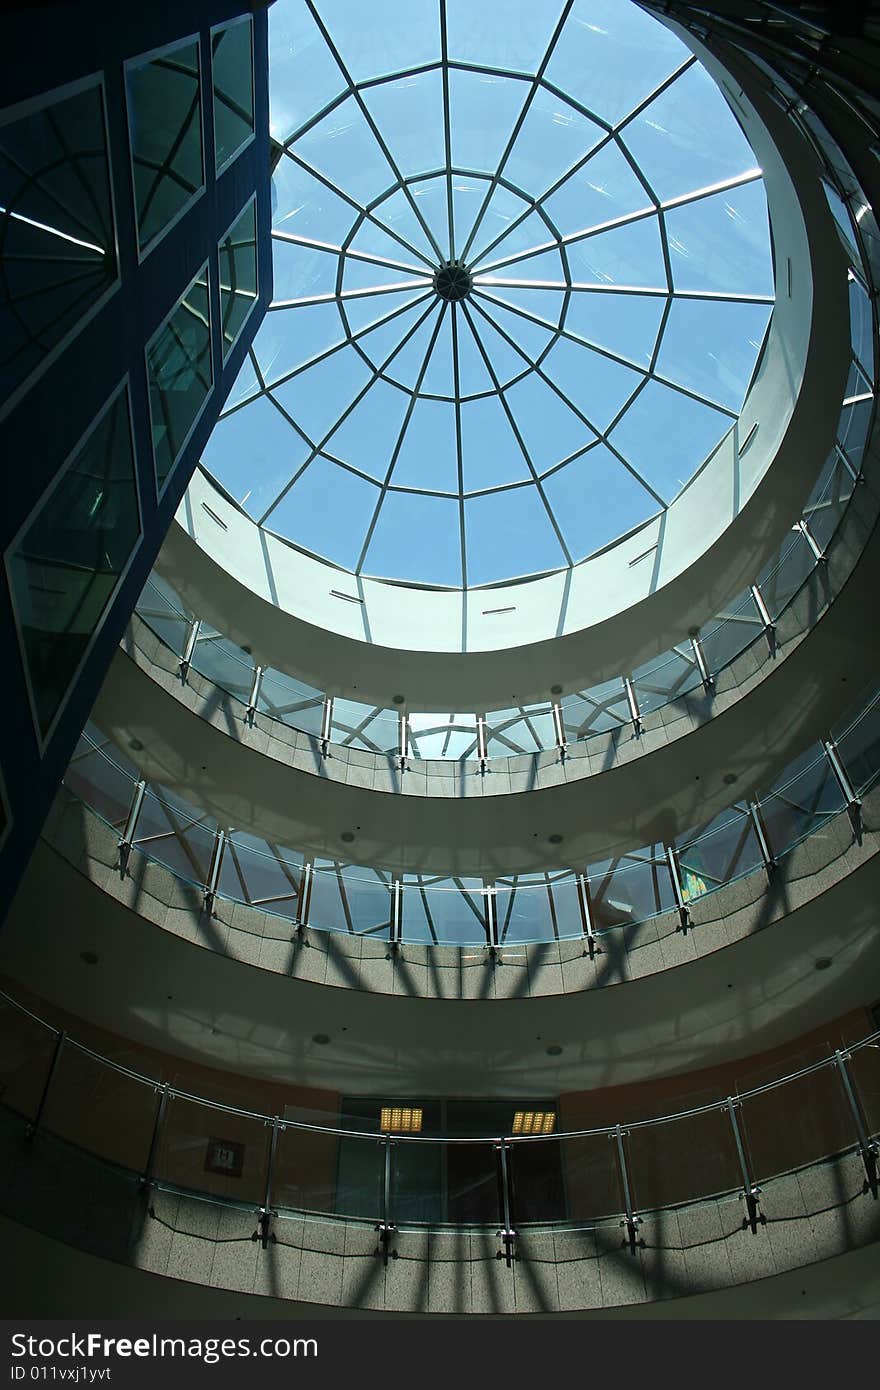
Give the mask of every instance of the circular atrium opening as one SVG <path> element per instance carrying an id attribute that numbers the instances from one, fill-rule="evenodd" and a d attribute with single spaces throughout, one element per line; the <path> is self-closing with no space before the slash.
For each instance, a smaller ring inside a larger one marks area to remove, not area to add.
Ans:
<path id="1" fill-rule="evenodd" d="M 273 178 L 274 298 L 203 460 L 226 492 L 259 526 L 351 575 L 440 588 L 466 589 L 566 571 L 665 513 L 735 426 L 766 340 L 776 296 L 763 173 L 737 116 L 712 76 L 677 35 L 633 4 L 607 0 L 482 8 L 433 0 L 413 5 L 406 25 L 384 24 L 374 10 L 326 0 L 309 7 L 279 1 L 270 13 L 270 117 L 279 152 Z"/>

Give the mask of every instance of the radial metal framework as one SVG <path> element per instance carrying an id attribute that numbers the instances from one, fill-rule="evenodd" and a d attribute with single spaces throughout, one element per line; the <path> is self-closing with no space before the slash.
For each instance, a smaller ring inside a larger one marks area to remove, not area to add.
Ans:
<path id="1" fill-rule="evenodd" d="M 272 50 L 327 71 L 313 113 L 287 133 L 274 181 L 275 298 L 205 456 L 205 464 L 257 522 L 296 545 L 354 573 L 438 586 L 470 587 L 564 569 L 611 544 L 669 506 L 736 421 L 761 354 L 775 293 L 762 174 L 730 108 L 704 69 L 675 36 L 635 7 L 622 21 L 625 55 L 642 55 L 625 73 L 618 49 L 616 86 L 592 107 L 570 78 L 585 24 L 610 9 L 602 0 L 560 5 L 539 44 L 531 30 L 529 66 L 495 66 L 459 57 L 464 10 L 443 0 L 415 7 L 411 30 L 388 38 L 388 55 L 421 59 L 372 76 L 355 7 L 310 2 L 278 9 Z"/>

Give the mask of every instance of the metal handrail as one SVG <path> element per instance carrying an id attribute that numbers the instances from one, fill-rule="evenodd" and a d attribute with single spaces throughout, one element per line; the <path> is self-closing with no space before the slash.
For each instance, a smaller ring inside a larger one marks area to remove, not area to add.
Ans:
<path id="1" fill-rule="evenodd" d="M 68 1045 L 116 1073 L 143 1084 L 152 1090 L 165 1090 L 170 1098 L 196 1103 L 214 1111 L 268 1124 L 277 1124 L 279 1129 L 381 1142 L 387 1137 L 385 1131 L 364 1131 L 345 1127 L 322 1125 L 275 1116 L 203 1097 L 140 1073 L 71 1038 L 66 1029 L 60 1029 L 41 1018 L 4 990 L 0 990 L 0 999 L 44 1028 L 56 1038 L 63 1034 Z M 515 1135 L 507 1133 L 476 1136 L 439 1136 L 399 1133 L 393 1133 L 394 1143 L 468 1145 L 554 1142 L 616 1135 L 622 1127 L 625 1131 L 653 1127 L 723 1110 L 729 1098 L 720 1097 L 715 1101 L 647 1119 L 571 1131 L 554 1131 L 546 1135 Z M 737 1105 L 838 1064 L 835 1054 L 756 1087 L 738 1092 L 732 1097 Z M 846 1045 L 846 1054 L 852 1054 L 870 1047 L 880 1047 L 880 1028 L 855 1043 Z"/>

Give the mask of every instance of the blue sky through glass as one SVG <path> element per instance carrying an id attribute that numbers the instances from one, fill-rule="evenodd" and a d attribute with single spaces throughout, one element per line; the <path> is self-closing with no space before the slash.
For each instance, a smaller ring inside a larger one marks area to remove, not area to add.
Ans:
<path id="1" fill-rule="evenodd" d="M 773 311 L 774 279 L 765 193 L 755 157 L 719 88 L 676 36 L 627 0 L 480 0 L 279 0 L 270 11 L 270 117 L 273 136 L 283 148 L 273 180 L 274 300 L 203 456 L 205 465 L 256 521 L 295 544 L 358 574 L 453 587 L 499 582 L 575 564 L 642 524 L 674 499 L 727 432 L 741 409 Z"/>

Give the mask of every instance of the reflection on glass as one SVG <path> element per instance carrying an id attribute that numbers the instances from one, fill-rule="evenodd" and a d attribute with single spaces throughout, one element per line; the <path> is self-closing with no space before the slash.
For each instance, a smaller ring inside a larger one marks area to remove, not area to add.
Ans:
<path id="1" fill-rule="evenodd" d="M 324 703 L 324 697 L 322 693 L 287 675 L 268 667 L 263 673 L 257 709 L 274 719 L 294 728 L 316 736 L 321 733 Z"/>
<path id="2" fill-rule="evenodd" d="M 125 825 L 132 802 L 134 788 L 140 776 L 139 770 L 90 722 L 80 737 L 65 775 L 65 784 L 110 826 L 120 831 Z"/>
<path id="3" fill-rule="evenodd" d="M 146 856 L 164 865 L 177 875 L 202 885 L 207 882 L 216 839 L 217 821 L 207 813 L 195 810 L 168 789 L 160 787 L 156 791 L 147 788 L 138 817 L 132 843 Z"/>
<path id="4" fill-rule="evenodd" d="M 157 572 L 153 571 L 147 581 L 137 603 L 135 610 L 152 631 L 179 657 L 183 656 L 193 615 L 187 612 L 180 597 Z"/>
<path id="5" fill-rule="evenodd" d="M 230 351 L 254 305 L 257 295 L 256 220 L 256 203 L 251 201 L 219 246 L 221 326 L 224 361 Z"/>
<path id="6" fill-rule="evenodd" d="M 0 126 L 0 406 L 98 301 L 116 277 L 115 235 L 111 200 L 102 88 L 96 86 Z"/>
<path id="7" fill-rule="evenodd" d="M 167 322 L 159 331 L 147 349 L 147 357 L 154 456 L 158 483 L 162 486 L 172 469 L 212 387 L 213 377 L 212 369 L 207 265 L 189 288 Z"/>
<path id="8" fill-rule="evenodd" d="M 323 858 L 315 858 L 313 869 L 308 924 L 326 930 L 376 936 L 383 939 L 389 936 L 391 911 L 391 876 L 381 871 L 351 866 Z"/>
<path id="9" fill-rule="evenodd" d="M 119 579 L 141 534 L 127 390 L 122 390 L 78 449 L 9 553 L 10 581 L 26 668 L 39 730 L 45 737 L 113 596 Z"/>
<path id="10" fill-rule="evenodd" d="M 204 182 L 198 40 L 174 48 L 147 62 L 128 65 L 126 76 L 129 126 L 139 246 L 143 249 L 173 220 Z"/>
<path id="11" fill-rule="evenodd" d="M 761 810 L 772 852 L 777 855 L 783 854 L 845 807 L 846 802 L 823 748 L 820 744 L 812 747 L 787 767 L 784 773 L 761 799 Z"/>
<path id="12" fill-rule="evenodd" d="M 191 657 L 191 667 L 243 703 L 247 703 L 252 688 L 254 667 L 251 659 L 242 649 L 212 628 L 209 624 L 202 621 Z"/>
<path id="13" fill-rule="evenodd" d="M 481 879 L 444 878 L 405 873 L 402 877 L 402 933 L 404 941 L 456 945 L 487 945 L 488 931 L 486 912 L 486 890 Z"/>
<path id="14" fill-rule="evenodd" d="M 236 831 L 230 833 L 224 851 L 218 883 L 218 893 L 235 901 L 243 901 L 291 920 L 299 920 L 301 914 L 303 867 L 303 855 L 246 832 Z"/>
<path id="15" fill-rule="evenodd" d="M 360 702 L 334 697 L 330 736 L 331 742 L 344 746 L 380 754 L 392 754 L 398 751 L 399 741 L 399 722 L 397 714 L 390 710 L 368 706 Z"/>
<path id="16" fill-rule="evenodd" d="M 213 106 L 216 168 L 220 169 L 253 133 L 254 123 L 253 62 L 252 49 L 252 20 L 248 17 L 211 33 L 212 60 Z"/>

